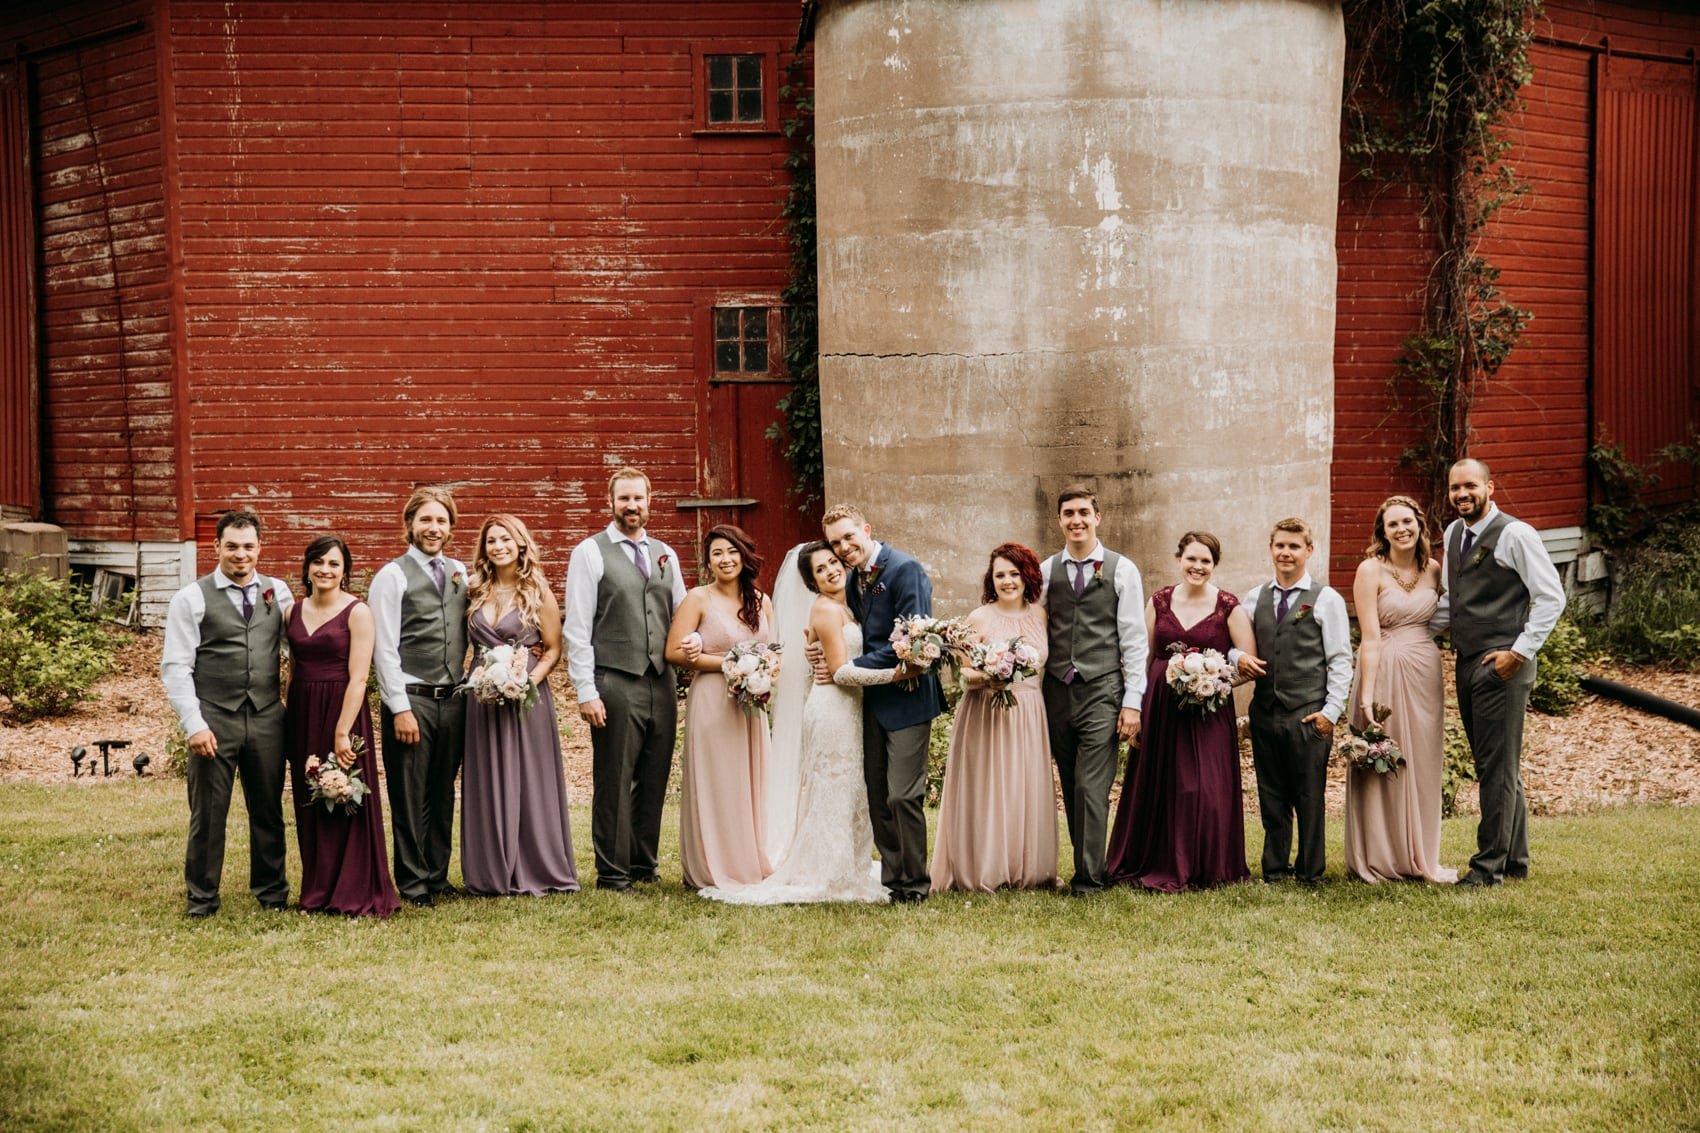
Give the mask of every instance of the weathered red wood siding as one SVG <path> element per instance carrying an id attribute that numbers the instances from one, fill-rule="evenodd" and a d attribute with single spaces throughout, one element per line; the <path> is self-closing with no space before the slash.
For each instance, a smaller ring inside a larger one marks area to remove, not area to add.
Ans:
<path id="1" fill-rule="evenodd" d="M 1499 503 L 1541 529 L 1582 524 L 1587 501 L 1586 451 L 1590 441 L 1591 158 L 1593 133 L 1592 52 L 1578 45 L 1596 46 L 1608 35 L 1615 49 L 1678 55 L 1700 45 L 1700 15 L 1689 5 L 1549 0 L 1531 55 L 1536 73 L 1524 92 L 1525 109 L 1510 129 L 1516 146 L 1508 161 L 1531 185 L 1531 194 L 1509 206 L 1491 225 L 1480 250 L 1503 270 L 1499 283 L 1508 301 L 1535 314 L 1519 346 L 1474 404 L 1472 451 L 1489 461 L 1496 475 Z M 1344 169 L 1338 236 L 1340 282 L 1336 354 L 1337 410 L 1331 574 L 1348 581 L 1367 538 L 1375 507 L 1389 493 L 1423 488 L 1397 458 L 1417 439 L 1417 428 L 1393 405 L 1386 383 L 1403 339 L 1417 329 L 1428 236 L 1416 224 L 1414 206 L 1401 192 L 1350 180 Z"/>
<path id="2" fill-rule="evenodd" d="M 457 551 L 467 557 L 481 515 L 512 510 L 533 526 L 558 578 L 569 544 L 606 520 L 605 480 L 613 466 L 633 462 L 651 473 L 657 498 L 651 527 L 688 546 L 695 520 L 672 503 L 697 491 L 696 305 L 722 291 L 779 293 L 789 256 L 777 216 L 785 192 L 784 139 L 776 133 L 713 136 L 694 133 L 692 44 L 754 44 L 789 53 L 799 16 L 795 2 L 306 5 L 176 1 L 170 7 L 175 106 L 196 513 L 251 503 L 273 524 L 273 567 L 319 529 L 343 530 L 366 565 L 399 546 L 399 506 L 415 482 L 453 484 L 463 512 Z"/>

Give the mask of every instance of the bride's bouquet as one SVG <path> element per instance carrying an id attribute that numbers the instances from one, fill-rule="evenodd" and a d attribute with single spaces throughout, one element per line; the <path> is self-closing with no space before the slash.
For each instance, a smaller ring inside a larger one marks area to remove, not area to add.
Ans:
<path id="1" fill-rule="evenodd" d="M 1349 726 L 1351 735 L 1341 743 L 1339 749 L 1350 766 L 1363 772 L 1391 775 L 1406 764 L 1406 759 L 1397 744 L 1382 726 L 1392 711 L 1389 705 L 1373 704 L 1372 709 L 1372 720 L 1361 727 Z"/>
<path id="2" fill-rule="evenodd" d="M 975 642 L 969 650 L 969 666 L 983 673 L 989 679 L 1009 683 L 1038 675 L 1039 653 L 1036 647 L 1019 635 L 1003 641 Z M 1015 707 L 1016 699 L 1012 689 L 1005 687 L 992 693 L 992 704 L 1000 708 L 1009 709 Z"/>
<path id="3" fill-rule="evenodd" d="M 469 692 L 481 703 L 493 705 L 515 704 L 524 709 L 532 708 L 539 696 L 538 686 L 530 679 L 530 650 L 504 644 L 484 649 L 477 664 L 460 688 Z"/>
<path id="4" fill-rule="evenodd" d="M 1232 695 L 1235 670 L 1220 651 L 1186 646 L 1178 642 L 1168 646 L 1171 654 L 1166 671 L 1166 680 L 1181 708 L 1204 714 L 1212 713 L 1226 703 Z"/>
<path id="5" fill-rule="evenodd" d="M 309 802 L 323 802 L 328 813 L 333 813 L 341 806 L 345 814 L 352 816 L 358 812 L 371 789 L 362 779 L 358 763 L 344 771 L 333 756 L 323 761 L 316 755 L 309 755 L 305 765 L 305 775 L 309 788 Z M 364 750 L 364 738 L 357 735 L 351 738 L 351 745 L 357 760 Z"/>
<path id="6" fill-rule="evenodd" d="M 953 673 L 958 671 L 962 658 L 968 655 L 976 641 L 976 633 L 961 619 L 941 619 L 928 615 L 915 614 L 896 619 L 890 638 L 898 658 L 910 667 L 928 671 L 936 667 L 948 668 Z M 911 689 L 918 687 L 919 676 L 902 681 L 903 687 Z"/>
<path id="7" fill-rule="evenodd" d="M 781 666 L 782 645 L 751 640 L 734 644 L 724 656 L 721 667 L 729 693 L 746 714 L 768 711 Z"/>

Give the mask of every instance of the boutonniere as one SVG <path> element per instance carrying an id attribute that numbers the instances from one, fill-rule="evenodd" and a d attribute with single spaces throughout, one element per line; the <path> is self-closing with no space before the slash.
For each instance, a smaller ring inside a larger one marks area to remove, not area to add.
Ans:
<path id="1" fill-rule="evenodd" d="M 1485 561 L 1493 548 L 1488 546 L 1483 546 L 1475 550 L 1470 559 L 1470 565 L 1474 566 L 1478 566 Z"/>
<path id="2" fill-rule="evenodd" d="M 1103 572 L 1103 560 L 1099 559 L 1094 562 L 1091 581 L 1097 581 L 1101 579 Z"/>
<path id="3" fill-rule="evenodd" d="M 1310 614 L 1313 609 L 1313 605 L 1309 604 L 1303 604 L 1298 609 L 1293 620 L 1296 622 L 1304 620 Z"/>
<path id="4" fill-rule="evenodd" d="M 866 571 L 865 584 L 870 593 L 881 593 L 885 589 L 879 581 L 879 577 L 883 571 L 883 566 L 877 565 Z"/>
<path id="5" fill-rule="evenodd" d="M 273 588 L 269 587 L 263 592 L 262 598 L 266 611 L 270 612 L 274 605 L 274 593 Z"/>
<path id="6" fill-rule="evenodd" d="M 464 572 L 457 570 L 452 577 L 451 583 L 455 591 L 459 591 L 465 584 L 465 577 Z"/>
<path id="7" fill-rule="evenodd" d="M 657 568 L 660 573 L 665 573 L 670 560 L 670 555 L 664 553 L 659 558 L 657 562 Z"/>

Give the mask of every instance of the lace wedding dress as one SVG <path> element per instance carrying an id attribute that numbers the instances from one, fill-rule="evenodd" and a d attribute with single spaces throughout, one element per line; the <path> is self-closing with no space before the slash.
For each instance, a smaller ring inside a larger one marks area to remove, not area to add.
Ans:
<path id="1" fill-rule="evenodd" d="M 873 857 L 873 837 L 863 773 L 862 732 L 862 697 L 861 688 L 810 684 L 802 713 L 798 806 L 795 829 L 788 848 L 775 871 L 763 881 L 749 886 L 701 889 L 700 896 L 733 904 L 762 905 L 850 901 L 881 903 L 890 900 Z M 844 627 L 845 644 L 851 658 L 861 654 L 861 628 L 852 622 Z M 848 665 L 840 671 L 840 679 L 868 674 L 870 680 L 880 679 L 867 670 L 847 675 Z"/>

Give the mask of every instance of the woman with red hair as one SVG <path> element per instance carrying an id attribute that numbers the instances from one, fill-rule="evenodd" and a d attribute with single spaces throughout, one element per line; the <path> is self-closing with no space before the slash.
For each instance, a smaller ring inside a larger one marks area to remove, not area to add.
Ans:
<path id="1" fill-rule="evenodd" d="M 1040 601 L 1043 581 L 1037 556 L 1023 545 L 1008 542 L 993 550 L 983 581 L 983 604 L 968 616 L 969 624 L 987 646 L 1009 650 L 1022 649 L 1030 675 L 1005 680 L 969 665 L 962 670 L 964 689 L 953 723 L 931 873 L 933 889 L 985 890 L 1057 886 L 1057 819 L 1045 709 L 1039 682 L 1048 650 L 1046 613 Z"/>

